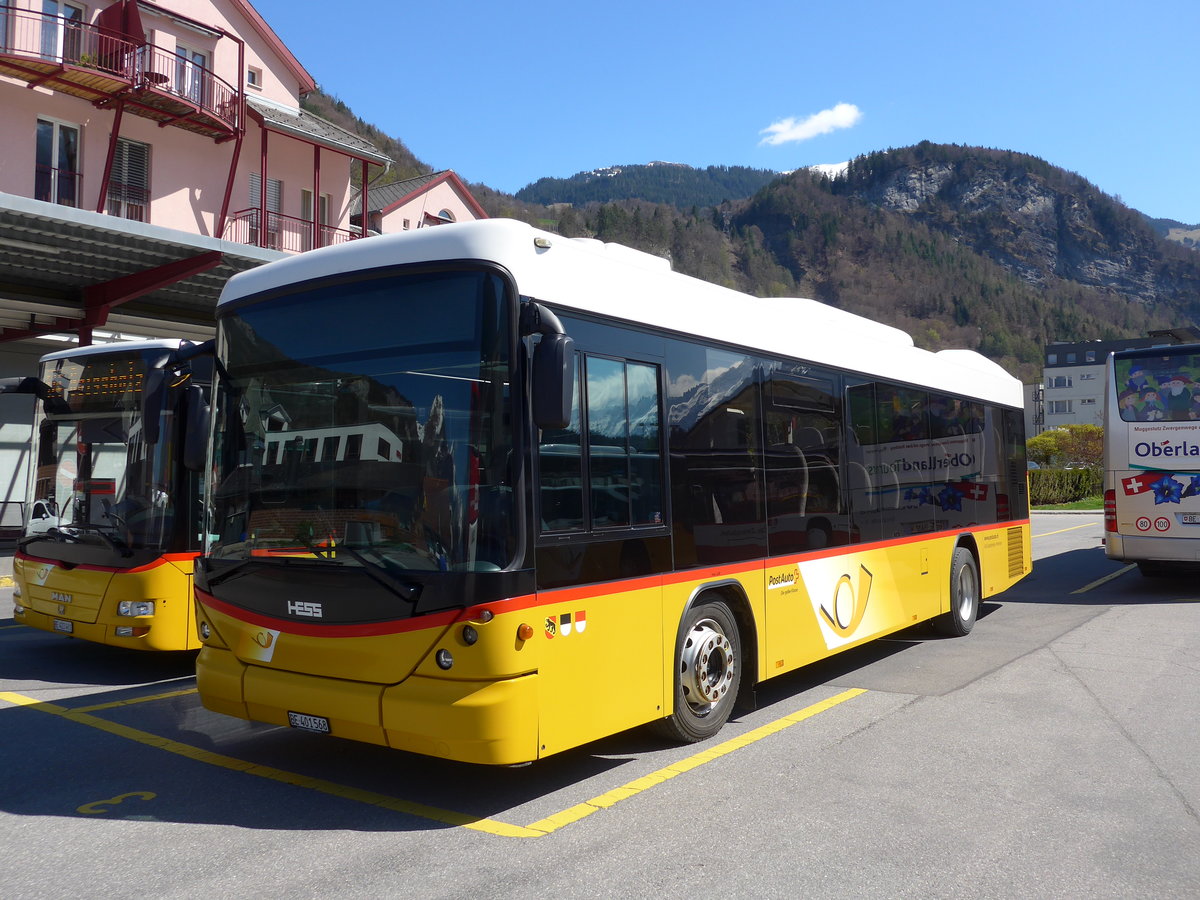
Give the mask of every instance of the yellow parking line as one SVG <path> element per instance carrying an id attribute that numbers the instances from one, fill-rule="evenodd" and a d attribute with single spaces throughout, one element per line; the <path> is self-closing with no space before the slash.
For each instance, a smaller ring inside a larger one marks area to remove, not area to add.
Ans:
<path id="1" fill-rule="evenodd" d="M 1089 522 L 1082 525 L 1073 526 L 1068 528 L 1061 529 L 1047 533 L 1033 536 L 1035 538 L 1045 537 L 1093 526 L 1101 523 L 1098 519 L 1097 521 Z"/>
<path id="2" fill-rule="evenodd" d="M 442 823 L 506 837 L 541 837 L 706 763 L 774 734 L 866 692 L 862 689 L 851 689 L 672 764 L 584 802 L 524 827 L 416 803 L 361 789 L 253 763 L 199 748 L 102 719 L 80 709 L 71 709 L 10 692 L 0 692 L 0 701 L 41 711 L 118 736 L 201 762 L 342 798 Z"/>
<path id="3" fill-rule="evenodd" d="M 1100 586 L 1123 575 L 1136 567 L 1136 564 L 1130 564 L 1081 588 L 1071 592 L 1073 594 L 1081 594 Z"/>
<path id="4" fill-rule="evenodd" d="M 93 706 L 72 708 L 74 713 L 90 713 L 102 710 L 137 704 L 150 701 L 166 699 L 179 696 L 198 693 L 195 687 L 189 689 L 185 689 L 102 704 L 98 704 Z"/>

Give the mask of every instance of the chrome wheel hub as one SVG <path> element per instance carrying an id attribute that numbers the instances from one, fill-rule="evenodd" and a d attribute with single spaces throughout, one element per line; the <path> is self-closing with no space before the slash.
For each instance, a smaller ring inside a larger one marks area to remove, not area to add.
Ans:
<path id="1" fill-rule="evenodd" d="M 734 681 L 736 662 L 731 643 L 718 624 L 713 619 L 702 619 L 696 623 L 686 637 L 682 652 L 680 681 L 685 699 L 694 712 L 701 715 L 705 714 L 727 694 Z"/>

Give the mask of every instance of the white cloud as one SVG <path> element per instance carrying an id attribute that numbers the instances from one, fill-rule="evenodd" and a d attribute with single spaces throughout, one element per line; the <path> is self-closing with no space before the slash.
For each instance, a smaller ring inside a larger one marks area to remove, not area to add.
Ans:
<path id="1" fill-rule="evenodd" d="M 802 120 L 790 117 L 772 124 L 759 133 L 767 135 L 759 144 L 777 145 L 803 141 L 838 130 L 852 127 L 861 119 L 862 113 L 854 104 L 840 103 L 831 108 L 814 114 Z"/>

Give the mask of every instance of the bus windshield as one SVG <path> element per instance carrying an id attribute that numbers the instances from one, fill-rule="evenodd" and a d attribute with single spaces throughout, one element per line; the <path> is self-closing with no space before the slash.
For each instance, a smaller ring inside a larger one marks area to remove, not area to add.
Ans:
<path id="1" fill-rule="evenodd" d="M 1181 421 L 1200 420 L 1200 354 L 1193 348 L 1173 351 L 1169 348 L 1157 348 L 1144 354 L 1118 356 L 1114 358 L 1114 372 L 1120 419 L 1129 422 Z"/>
<path id="2" fill-rule="evenodd" d="M 160 410 L 159 438 L 150 443 L 145 440 L 141 390 L 147 371 L 148 355 L 164 354 L 161 350 L 91 354 L 45 360 L 41 376 L 56 402 L 36 412 L 33 453 L 36 460 L 35 480 L 25 528 L 27 538 L 75 543 L 99 543 L 123 552 L 146 549 L 167 550 L 173 533 L 180 481 L 176 476 L 178 448 L 173 425 L 175 413 L 170 409 Z"/>
<path id="3" fill-rule="evenodd" d="M 217 393 L 208 509 L 209 557 L 214 560 L 273 559 L 294 565 L 313 558 L 390 570 L 498 571 L 512 565 L 517 545 L 512 498 L 512 425 L 510 411 L 511 301 L 503 280 L 493 272 L 469 271 L 403 273 L 392 270 L 369 280 L 321 286 L 234 307 L 218 322 L 221 386 Z"/>

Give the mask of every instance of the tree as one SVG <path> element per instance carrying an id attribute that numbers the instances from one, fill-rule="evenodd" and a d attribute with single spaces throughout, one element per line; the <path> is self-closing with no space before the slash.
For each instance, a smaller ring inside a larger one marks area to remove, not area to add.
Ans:
<path id="1" fill-rule="evenodd" d="M 1027 458 L 1043 468 L 1069 468 L 1101 467 L 1103 458 L 1103 428 L 1097 425 L 1087 424 L 1072 424 L 1049 430 L 1027 440 Z"/>
<path id="2" fill-rule="evenodd" d="M 1061 429 L 1064 433 L 1060 442 L 1066 466 L 1076 468 L 1082 467 L 1099 468 L 1103 463 L 1103 442 L 1104 434 L 1102 426 L 1091 424 L 1074 424 L 1065 426 Z"/>

